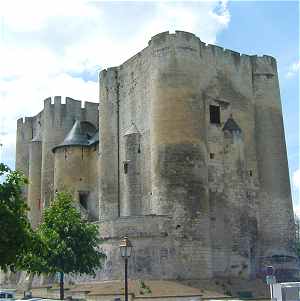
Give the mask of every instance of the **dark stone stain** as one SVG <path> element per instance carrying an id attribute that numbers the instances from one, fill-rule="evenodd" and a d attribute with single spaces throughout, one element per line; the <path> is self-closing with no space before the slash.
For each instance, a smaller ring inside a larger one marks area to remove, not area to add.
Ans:
<path id="1" fill-rule="evenodd" d="M 151 274 L 152 272 L 152 263 L 153 265 L 152 258 L 149 256 L 136 256 L 135 260 L 135 264 L 134 266 L 137 272 Z"/>
<path id="2" fill-rule="evenodd" d="M 178 144 L 174 145 L 166 145 L 161 148 L 158 157 L 158 162 L 157 171 L 160 175 L 166 189 L 165 195 L 163 196 L 168 203 L 169 201 L 170 208 L 173 206 L 172 202 L 175 200 L 182 205 L 190 216 L 195 217 L 198 212 L 207 209 L 206 203 L 207 195 L 206 191 L 207 181 L 207 169 L 204 160 L 204 154 L 201 153 L 201 149 L 199 145 L 189 144 Z"/>

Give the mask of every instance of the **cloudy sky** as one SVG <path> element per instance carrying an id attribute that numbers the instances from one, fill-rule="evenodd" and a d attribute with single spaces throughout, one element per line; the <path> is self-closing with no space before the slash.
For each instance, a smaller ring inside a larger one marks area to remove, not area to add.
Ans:
<path id="1" fill-rule="evenodd" d="M 268 54 L 277 58 L 279 73 L 292 191 L 295 210 L 300 214 L 299 123 L 299 3 L 295 1 L 243 1 L 177 2 L 173 1 L 151 2 L 133 2 L 99 1 L 95 2 L 51 0 L 24 1 L 2 0 L 0 6 L 0 140 L 3 145 L 1 150 L 0 159 L 14 168 L 16 118 L 34 115 L 42 109 L 43 100 L 49 96 L 60 95 L 90 101 L 97 101 L 98 94 L 97 73 L 103 68 L 118 65 L 145 47 L 151 37 L 159 32 L 181 30 L 193 32 L 203 41 L 248 54 Z"/>

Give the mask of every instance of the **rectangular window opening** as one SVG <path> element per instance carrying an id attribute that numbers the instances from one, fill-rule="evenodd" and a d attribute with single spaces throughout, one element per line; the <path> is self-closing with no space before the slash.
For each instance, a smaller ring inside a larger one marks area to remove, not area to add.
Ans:
<path id="1" fill-rule="evenodd" d="M 123 162 L 124 174 L 127 174 L 128 172 L 128 162 L 126 161 Z"/>
<path id="2" fill-rule="evenodd" d="M 210 159 L 214 159 L 215 155 L 214 153 L 210 153 Z"/>
<path id="3" fill-rule="evenodd" d="M 80 191 L 78 192 L 79 194 L 79 202 L 82 207 L 87 210 L 88 210 L 88 194 L 90 194 L 86 191 Z"/>
<path id="4" fill-rule="evenodd" d="M 211 105 L 210 106 L 210 123 L 216 124 L 220 124 L 220 108 L 219 106 Z"/>

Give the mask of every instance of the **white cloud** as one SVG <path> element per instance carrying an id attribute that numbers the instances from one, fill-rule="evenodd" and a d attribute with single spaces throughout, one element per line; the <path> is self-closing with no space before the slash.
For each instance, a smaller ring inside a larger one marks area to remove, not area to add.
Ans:
<path id="1" fill-rule="evenodd" d="M 294 187 L 300 190 L 300 168 L 299 168 L 293 173 L 292 178 L 292 180 Z"/>
<path id="2" fill-rule="evenodd" d="M 83 1 L 60 1 L 56 0 L 48 1 L 36 1 L 32 0 L 22 1 L 10 0 L 12 1 L 3 1 L 1 7 L 2 15 L 6 24 L 13 32 L 27 32 L 29 31 L 36 32 L 46 28 L 50 17 L 74 17 L 83 18 L 81 17 L 89 18 L 97 16 L 97 12 L 94 10 L 92 5 L 88 5 Z"/>
<path id="3" fill-rule="evenodd" d="M 69 96 L 78 99 L 93 101 L 97 101 L 98 97 L 97 71 L 101 68 L 118 65 L 145 47 L 151 37 L 159 32 L 181 30 L 193 32 L 205 42 L 215 43 L 218 33 L 225 29 L 230 20 L 227 1 L 189 2 L 171 2 L 167 1 L 159 2 L 112 2 L 60 1 L 56 0 L 46 1 L 11 1 L 1 1 L 0 8 L 1 29 L 0 42 L 0 103 L 1 107 L 0 116 L 0 133 L 3 129 L 8 134 L 0 138 L 4 143 L 2 154 L 3 159 L 10 162 L 14 156 L 14 148 L 16 119 L 23 116 L 31 116 L 36 114 L 42 109 L 43 99 L 55 95 Z M 1 121 L 3 125 L 1 130 Z"/>
<path id="4" fill-rule="evenodd" d="M 286 77 L 289 78 L 291 78 L 299 72 L 300 68 L 300 59 L 299 61 L 292 64 L 289 68 L 287 74 L 286 72 Z"/>
<path id="5" fill-rule="evenodd" d="M 300 205 L 294 205 L 293 210 L 295 215 L 299 218 L 300 218 Z"/>

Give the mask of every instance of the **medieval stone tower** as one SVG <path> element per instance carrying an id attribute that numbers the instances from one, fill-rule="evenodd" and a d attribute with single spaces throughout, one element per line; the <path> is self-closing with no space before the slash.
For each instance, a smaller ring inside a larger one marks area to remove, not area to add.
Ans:
<path id="1" fill-rule="evenodd" d="M 265 265 L 276 265 L 278 276 L 287 278 L 295 272 L 296 259 L 293 249 L 293 215 L 276 62 L 274 58 L 243 55 L 214 45 L 207 45 L 191 33 L 178 31 L 174 34 L 164 32 L 153 37 L 146 48 L 120 66 L 103 70 L 100 74 L 100 105 L 86 102 L 83 109 L 80 102 L 67 98 L 63 105 L 58 97 L 46 100 L 44 110 L 34 117 L 18 121 L 16 166 L 29 177 L 28 198 L 32 222 L 35 227 L 40 219 L 42 207 L 48 205 L 55 192 L 64 189 L 71 190 L 79 206 L 92 221 L 97 220 L 107 256 L 104 269 L 97 274 L 97 279 L 120 279 L 122 271 L 118 245 L 121 237 L 127 234 L 135 247 L 130 265 L 130 277 L 140 279 L 207 279 L 215 277 L 256 277 Z"/>

